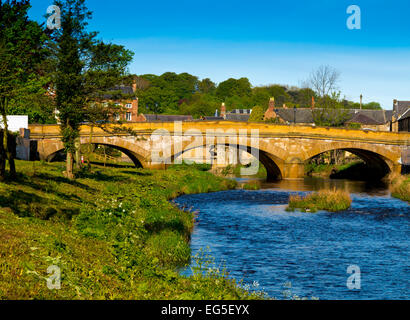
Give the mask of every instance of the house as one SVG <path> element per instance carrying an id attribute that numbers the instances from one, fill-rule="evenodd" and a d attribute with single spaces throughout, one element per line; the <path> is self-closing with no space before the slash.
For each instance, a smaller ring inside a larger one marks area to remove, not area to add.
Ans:
<path id="1" fill-rule="evenodd" d="M 228 113 L 235 114 L 249 114 L 249 116 L 252 112 L 252 109 L 236 109 L 232 110 Z"/>
<path id="2" fill-rule="evenodd" d="M 319 112 L 324 109 L 314 108 L 313 102 L 311 108 L 288 108 L 284 107 L 280 108 L 275 108 L 275 103 L 274 98 L 270 98 L 269 106 L 265 114 L 265 121 L 271 120 L 274 122 L 284 124 L 309 125 L 310 126 L 315 124 L 315 112 Z M 381 110 L 357 109 L 341 109 L 340 112 L 346 116 L 346 124 L 353 123 L 360 124 L 361 128 L 382 131 L 390 131 L 390 128 L 393 111 Z"/>
<path id="3" fill-rule="evenodd" d="M 354 114 L 354 115 L 351 119 L 346 122 L 347 125 L 351 124 L 355 124 L 360 125 L 361 130 L 362 129 L 366 129 L 378 131 L 389 131 L 390 124 L 389 124 L 383 128 L 384 123 L 378 121 L 373 118 L 371 118 L 365 114 L 358 112 Z M 384 130 L 379 130 L 381 129 L 386 129 Z"/>
<path id="4" fill-rule="evenodd" d="M 136 86 L 126 86 L 122 85 L 116 87 L 111 90 L 114 91 L 120 91 L 124 95 L 132 98 L 121 100 L 116 100 L 114 96 L 110 94 L 104 95 L 104 104 L 113 103 L 119 107 L 119 112 L 114 113 L 112 116 L 115 121 L 141 122 L 145 120 L 138 113 L 138 97 L 135 97 Z"/>
<path id="5" fill-rule="evenodd" d="M 401 132 L 410 132 L 410 108 L 408 108 L 407 111 L 402 114 L 398 119 L 398 131 Z"/>
<path id="6" fill-rule="evenodd" d="M 409 125 L 409 121 L 408 119 L 410 111 L 410 101 L 402 101 L 394 100 L 393 105 L 393 114 L 392 118 L 391 131 L 396 132 L 404 131 L 408 131 Z"/>

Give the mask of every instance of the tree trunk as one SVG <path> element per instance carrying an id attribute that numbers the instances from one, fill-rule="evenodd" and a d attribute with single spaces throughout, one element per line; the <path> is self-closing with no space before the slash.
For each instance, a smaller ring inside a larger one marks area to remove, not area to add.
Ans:
<path id="1" fill-rule="evenodd" d="M 71 152 L 67 152 L 66 170 L 66 177 L 71 180 L 74 180 L 73 167 L 73 153 Z"/>
<path id="2" fill-rule="evenodd" d="M 76 169 L 78 169 L 78 171 L 81 167 L 81 146 L 80 139 L 78 138 L 75 143 L 75 149 L 76 147 L 75 155 Z"/>
<path id="3" fill-rule="evenodd" d="M 9 163 L 10 171 L 10 175 L 11 179 L 15 179 L 16 175 L 16 173 L 14 157 L 12 150 L 9 149 L 9 136 L 7 120 L 7 116 L 6 112 L 7 108 L 7 99 L 3 99 L 1 109 L 2 117 L 4 126 L 3 137 L 3 144 L 4 152 Z"/>
<path id="4" fill-rule="evenodd" d="M 2 149 L 2 144 L 0 147 L 0 181 L 4 181 L 5 177 L 5 172 L 6 162 L 5 155 Z"/>

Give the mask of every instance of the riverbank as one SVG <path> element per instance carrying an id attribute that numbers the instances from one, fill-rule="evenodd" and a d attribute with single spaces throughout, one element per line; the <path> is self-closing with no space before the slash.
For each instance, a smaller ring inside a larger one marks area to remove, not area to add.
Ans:
<path id="1" fill-rule="evenodd" d="M 182 211 L 168 201 L 180 195 L 211 192 L 235 188 L 236 182 L 216 177 L 200 166 L 175 166 L 166 171 L 151 171 L 126 167 L 113 168 L 93 167 L 93 172 L 81 172 L 76 182 L 63 179 L 64 163 L 32 163 L 17 161 L 18 181 L 8 184 L 0 183 L 0 299 L 245 299 L 258 297 L 240 288 L 236 282 L 227 278 L 226 273 L 214 271 L 204 275 L 200 272 L 190 278 L 179 275 L 177 267 L 189 264 L 191 255 L 189 241 L 193 225 L 193 214 Z M 51 290 L 47 289 L 47 268 L 52 265 L 61 268 L 61 290 Z"/>
<path id="2" fill-rule="evenodd" d="M 404 201 L 410 202 L 410 175 L 399 175 L 395 176 L 390 176 L 391 188 L 392 196 L 396 198 L 400 199 Z"/>

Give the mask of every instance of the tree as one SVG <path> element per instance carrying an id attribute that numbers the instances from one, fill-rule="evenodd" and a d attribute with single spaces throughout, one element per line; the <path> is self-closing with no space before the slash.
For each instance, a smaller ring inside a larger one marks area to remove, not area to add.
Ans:
<path id="1" fill-rule="evenodd" d="M 200 81 L 199 80 L 198 87 L 198 91 L 201 93 L 208 94 L 212 94 L 215 92 L 216 88 L 216 86 L 214 82 L 213 82 L 208 78 L 207 78 Z"/>
<path id="2" fill-rule="evenodd" d="M 338 87 L 338 83 L 340 79 L 340 72 L 334 68 L 330 66 L 326 65 L 322 65 L 315 70 L 311 72 L 309 79 L 305 82 L 305 86 L 315 91 L 319 97 L 323 97 L 331 95 L 331 93 L 337 91 Z"/>
<path id="3" fill-rule="evenodd" d="M 249 119 L 250 122 L 260 122 L 264 121 L 265 110 L 261 107 L 259 106 L 255 106 L 252 110 L 252 112 Z"/>
<path id="4" fill-rule="evenodd" d="M 84 0 L 67 0 L 63 1 L 56 1 L 55 5 L 61 9 L 61 29 L 54 32 L 53 39 L 56 67 L 55 78 L 56 102 L 59 117 L 63 143 L 67 154 L 66 175 L 69 179 L 74 179 L 73 167 L 74 155 L 78 147 L 76 142 L 79 136 L 80 124 L 86 120 L 95 119 L 95 110 L 90 109 L 95 107 L 95 103 L 101 101 L 107 93 L 116 94 L 117 99 L 120 95 L 121 90 L 111 89 L 116 85 L 120 84 L 124 79 L 127 66 L 132 58 L 131 52 L 118 45 L 106 44 L 95 39 L 97 33 L 85 30 L 92 13 L 85 7 Z"/>
<path id="5" fill-rule="evenodd" d="M 218 86 L 216 90 L 216 94 L 218 98 L 224 100 L 230 97 L 236 96 L 241 97 L 250 97 L 252 92 L 251 88 L 251 84 L 247 78 L 245 78 L 235 79 L 231 78 L 227 80 L 222 82 L 218 85 Z"/>
<path id="6" fill-rule="evenodd" d="M 191 115 L 196 118 L 200 118 L 202 116 L 214 116 L 215 112 L 220 106 L 220 101 L 215 97 L 209 94 L 202 94 L 197 92 L 186 102 L 181 105 L 181 113 Z"/>
<path id="7" fill-rule="evenodd" d="M 330 96 L 326 96 L 322 98 L 318 101 L 317 106 L 313 111 L 313 119 L 315 124 L 319 126 L 334 127 L 338 127 L 343 126 L 349 117 L 348 111 L 343 108 L 343 105 L 340 99 L 340 93 L 334 93 Z"/>
<path id="8" fill-rule="evenodd" d="M 11 106 L 16 106 L 17 102 L 27 102 L 31 100 L 36 96 L 42 95 L 46 92 L 43 88 L 44 80 L 39 73 L 39 66 L 45 55 L 44 45 L 46 37 L 40 25 L 28 18 L 28 12 L 30 5 L 29 0 L 8 0 L 10 1 L 0 2 L 0 109 L 1 117 L 4 127 L 4 133 L 0 148 L 5 150 L 5 154 L 9 164 L 11 178 L 15 177 L 16 172 L 14 160 L 14 151 L 9 148 L 9 136 L 7 120 L 7 116 Z M 3 164 L 1 163 L 0 178 L 4 179 L 5 173 Z"/>

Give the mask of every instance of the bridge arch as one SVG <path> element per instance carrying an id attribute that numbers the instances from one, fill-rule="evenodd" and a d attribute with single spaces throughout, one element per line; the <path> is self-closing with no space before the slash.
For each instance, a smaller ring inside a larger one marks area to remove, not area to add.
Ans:
<path id="1" fill-rule="evenodd" d="M 285 163 L 284 159 L 286 155 L 286 151 L 279 147 L 261 140 L 259 140 L 257 146 L 253 145 L 250 138 L 243 139 L 240 143 L 218 142 L 217 137 L 211 143 L 205 139 L 199 139 L 191 138 L 193 139 L 182 141 L 182 150 L 178 150 L 175 143 L 171 144 L 172 155 L 167 162 L 170 163 L 174 163 L 174 160 L 180 156 L 192 150 L 199 148 L 214 147 L 220 145 L 235 147 L 237 150 L 241 150 L 253 155 L 257 154 L 260 162 L 266 168 L 268 180 L 281 180 L 284 176 L 284 167 Z"/>
<path id="2" fill-rule="evenodd" d="M 394 155 L 390 153 L 385 148 L 381 148 L 377 146 L 365 145 L 367 146 L 362 146 L 357 143 L 343 143 L 337 142 L 330 144 L 323 144 L 319 147 L 308 150 L 305 153 L 304 161 L 306 162 L 315 157 L 326 152 L 337 150 L 341 150 L 349 152 L 361 158 L 374 173 L 374 179 L 380 179 L 392 172 L 400 171 L 400 167 L 398 161 Z"/>
<path id="3" fill-rule="evenodd" d="M 120 151 L 127 155 L 132 161 L 136 167 L 141 167 L 145 168 L 149 167 L 148 159 L 150 154 L 148 151 L 134 143 L 128 141 L 124 139 L 117 137 L 93 137 L 91 141 L 93 145 L 102 145 L 111 147 Z M 60 152 L 64 150 L 64 144 L 60 141 L 53 141 L 53 143 L 48 143 L 46 148 L 39 146 L 40 154 L 40 159 L 50 161 Z M 89 137 L 81 137 L 80 140 L 81 145 L 88 145 L 90 140 Z M 46 141 L 41 142 L 46 144 Z"/>

